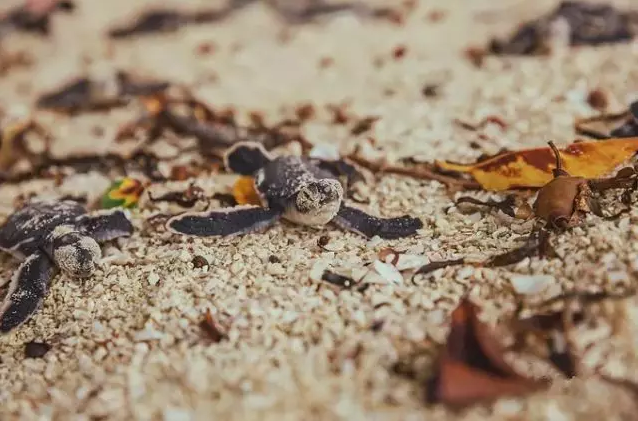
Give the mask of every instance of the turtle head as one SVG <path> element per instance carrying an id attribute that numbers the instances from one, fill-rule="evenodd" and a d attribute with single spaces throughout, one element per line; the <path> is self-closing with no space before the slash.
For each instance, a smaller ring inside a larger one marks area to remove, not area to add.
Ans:
<path id="1" fill-rule="evenodd" d="M 294 205 L 297 212 L 303 216 L 304 224 L 309 225 L 324 225 L 334 218 L 339 210 L 344 194 L 342 185 L 338 180 L 330 179 L 320 179 L 307 184 L 297 192 Z"/>
<path id="2" fill-rule="evenodd" d="M 99 245 L 94 239 L 76 231 L 72 231 L 56 236 L 53 242 L 53 248 L 52 252 L 54 260 L 59 267 L 63 271 L 71 277 L 80 278 L 88 277 L 92 275 L 96 268 L 97 264 L 101 258 L 101 250 Z"/>

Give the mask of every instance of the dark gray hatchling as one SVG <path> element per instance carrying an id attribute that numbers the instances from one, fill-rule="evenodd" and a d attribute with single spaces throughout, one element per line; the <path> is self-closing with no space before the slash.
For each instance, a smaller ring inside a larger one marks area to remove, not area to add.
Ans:
<path id="1" fill-rule="evenodd" d="M 0 229 L 0 248 L 23 262 L 12 278 L 5 299 L 0 308 L 0 332 L 5 333 L 26 321 L 39 309 L 49 289 L 50 282 L 58 268 L 71 277 L 82 278 L 92 276 L 101 257 L 101 250 L 98 243 L 129 235 L 133 232 L 133 226 L 121 210 L 103 211 L 88 215 L 85 208 L 77 202 L 69 201 L 31 201 L 11 215 Z"/>
<path id="2" fill-rule="evenodd" d="M 320 165 L 319 161 L 310 158 L 290 156 L 271 157 L 261 144 L 252 142 L 241 142 L 229 149 L 225 156 L 225 167 L 238 174 L 254 176 L 255 187 L 261 198 L 263 206 L 240 206 L 203 212 L 180 214 L 170 219 L 167 224 L 168 229 L 176 233 L 198 236 L 226 236 L 251 232 L 263 229 L 270 226 L 282 218 L 297 224 L 317 227 L 333 223 L 345 229 L 370 237 L 377 235 L 382 238 L 389 239 L 401 238 L 415 234 L 423 225 L 422 220 L 407 216 L 393 218 L 379 218 L 344 204 L 344 189 L 336 175 Z"/>

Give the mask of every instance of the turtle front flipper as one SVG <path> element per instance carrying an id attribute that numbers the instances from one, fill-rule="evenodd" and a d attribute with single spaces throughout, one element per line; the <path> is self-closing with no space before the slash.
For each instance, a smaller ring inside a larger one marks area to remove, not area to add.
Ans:
<path id="1" fill-rule="evenodd" d="M 10 283 L 7 295 L 0 309 L 0 333 L 6 333 L 28 320 L 40 307 L 49 289 L 51 279 L 56 270 L 55 266 L 48 256 L 42 252 L 36 252 L 28 257 L 21 265 L 15 274 Z"/>
<path id="2" fill-rule="evenodd" d="M 370 238 L 376 235 L 384 239 L 395 239 L 410 236 L 414 234 L 423 227 L 423 223 L 420 219 L 411 217 L 406 215 L 394 218 L 381 218 L 370 215 L 361 210 L 343 205 L 332 222 L 344 229 L 358 233 Z"/>
<path id="3" fill-rule="evenodd" d="M 261 168 L 273 159 L 261 143 L 253 142 L 239 142 L 227 150 L 224 156 L 224 161 L 225 167 L 235 173 L 243 175 L 252 175 Z"/>
<path id="4" fill-rule="evenodd" d="M 188 235 L 205 237 L 212 236 L 228 236 L 258 231 L 266 228 L 277 222 L 281 216 L 281 212 L 276 210 L 254 206 L 239 206 L 237 207 L 203 212 L 189 213 L 184 213 L 170 219 L 167 223 L 168 229 L 175 233 Z"/>
<path id="5" fill-rule="evenodd" d="M 90 236 L 98 242 L 110 241 L 110 240 L 124 236 L 128 236 L 132 234 L 134 229 L 132 224 L 128 219 L 123 211 L 117 210 L 91 215 L 86 215 L 78 218 L 78 225 Z"/>

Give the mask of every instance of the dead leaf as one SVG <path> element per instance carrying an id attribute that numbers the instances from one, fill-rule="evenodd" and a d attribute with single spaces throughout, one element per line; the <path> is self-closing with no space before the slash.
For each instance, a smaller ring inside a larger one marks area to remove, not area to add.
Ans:
<path id="1" fill-rule="evenodd" d="M 487 326 L 478 317 L 479 308 L 465 297 L 451 315 L 451 327 L 446 344 L 439 358 L 434 376 L 428 381 L 428 399 L 432 402 L 438 402 L 453 406 L 463 406 L 486 400 L 491 400 L 506 396 L 512 396 L 530 393 L 544 386 L 545 382 L 524 377 L 516 372 L 504 358 L 504 349 Z"/>
<path id="2" fill-rule="evenodd" d="M 517 188 L 540 188 L 553 179 L 552 171 L 555 166 L 555 157 L 550 147 L 538 148 L 502 153 L 474 164 L 463 164 L 445 161 L 436 161 L 435 165 L 441 170 L 452 172 L 470 174 L 485 190 L 500 191 Z M 620 165 L 629 160 L 638 150 L 638 136 L 629 138 L 618 138 L 596 141 L 573 143 L 561 151 L 564 169 L 574 177 L 593 178 L 601 177 L 611 172 Z"/>
<path id="3" fill-rule="evenodd" d="M 260 206 L 262 205 L 260 197 L 254 186 L 254 181 L 253 177 L 249 176 L 240 176 L 236 181 L 232 189 L 232 193 L 238 205 L 250 204 Z"/>
<path id="4" fill-rule="evenodd" d="M 226 329 L 221 326 L 213 317 L 210 309 L 207 309 L 205 314 L 199 325 L 202 330 L 208 337 L 212 342 L 217 343 L 227 338 Z"/>

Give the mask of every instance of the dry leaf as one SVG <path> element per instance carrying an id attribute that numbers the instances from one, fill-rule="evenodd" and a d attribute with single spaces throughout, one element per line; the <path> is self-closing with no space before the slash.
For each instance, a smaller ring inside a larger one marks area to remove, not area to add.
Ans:
<path id="1" fill-rule="evenodd" d="M 221 326 L 218 322 L 213 316 L 210 310 L 211 309 L 207 309 L 202 319 L 199 324 L 202 331 L 212 342 L 217 343 L 228 338 L 227 333 L 225 328 Z"/>
<path id="2" fill-rule="evenodd" d="M 136 207 L 145 188 L 141 181 L 130 177 L 126 177 L 113 183 L 103 195 L 102 195 L 100 204 L 101 208 L 106 209 L 117 207 L 131 208 Z"/>
<path id="3" fill-rule="evenodd" d="M 465 298 L 451 314 L 452 322 L 446 345 L 439 358 L 434 376 L 428 381 L 428 397 L 431 402 L 438 402 L 453 406 L 462 406 L 485 400 L 491 400 L 506 396 L 520 395 L 530 393 L 542 387 L 544 382 L 526 378 L 517 373 L 504 358 L 504 349 L 487 326 L 477 317 L 478 307 Z"/>
<path id="4" fill-rule="evenodd" d="M 249 204 L 260 206 L 262 205 L 260 197 L 254 186 L 254 179 L 249 176 L 243 176 L 239 177 L 233 186 L 232 191 L 234 197 L 238 205 L 242 205 Z"/>
<path id="5" fill-rule="evenodd" d="M 462 164 L 444 161 L 437 161 L 436 165 L 440 170 L 471 174 L 478 183 L 486 190 L 499 191 L 517 188 L 538 188 L 543 186 L 553 179 L 552 172 L 555 166 L 555 157 L 550 147 L 544 147 L 503 153 L 478 162 L 474 164 Z M 561 151 L 564 169 L 573 176 L 588 178 L 598 178 L 610 173 L 617 167 L 630 159 L 638 150 L 638 137 L 618 138 L 596 141 L 573 143 Z"/>

